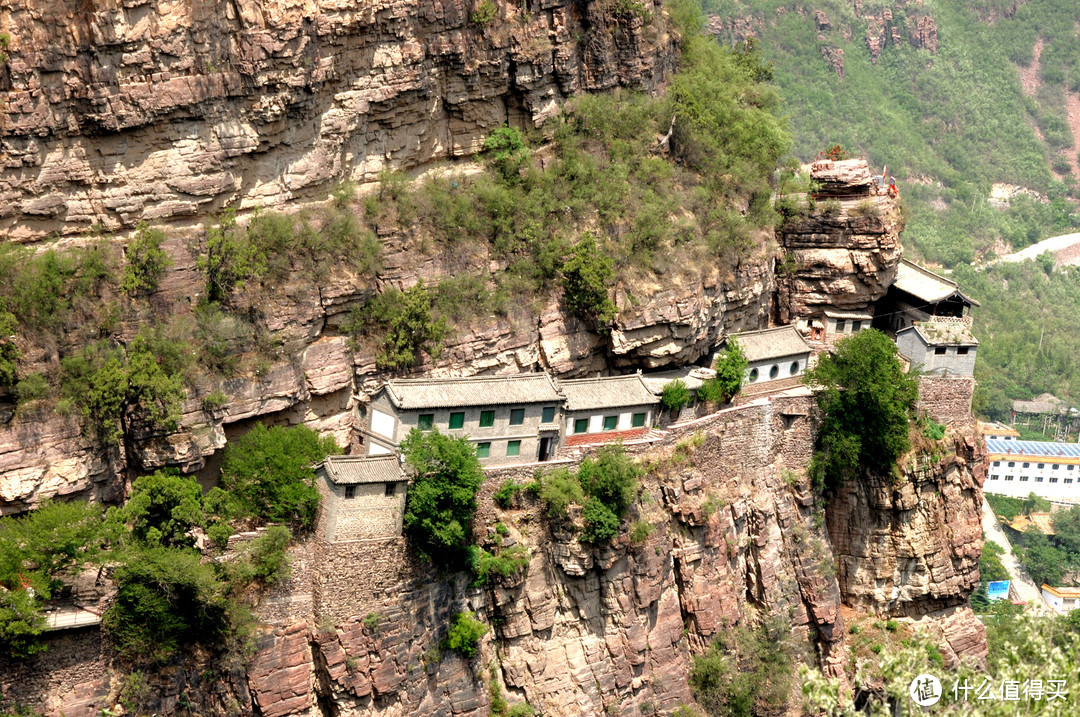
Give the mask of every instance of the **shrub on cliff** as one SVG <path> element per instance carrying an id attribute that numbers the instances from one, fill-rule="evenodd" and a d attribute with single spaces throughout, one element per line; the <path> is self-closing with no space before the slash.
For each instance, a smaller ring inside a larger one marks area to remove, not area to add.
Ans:
<path id="1" fill-rule="evenodd" d="M 608 293 L 614 279 L 611 259 L 598 247 L 592 234 L 585 233 L 573 250 L 572 254 L 562 267 L 564 295 L 567 306 L 572 312 L 581 317 L 594 322 L 599 327 L 607 327 L 614 319 L 617 312 L 616 307 Z"/>
<path id="2" fill-rule="evenodd" d="M 207 236 L 205 252 L 198 258 L 197 266 L 206 276 L 206 292 L 202 298 L 207 302 L 216 303 L 226 301 L 234 290 L 243 288 L 246 281 L 260 278 L 267 269 L 267 256 L 250 237 L 249 233 L 238 227 L 234 210 L 228 209 L 220 215 L 217 225 L 210 228 Z"/>
<path id="3" fill-rule="evenodd" d="M 222 466 L 220 485 L 234 497 L 241 514 L 266 522 L 291 524 L 300 529 L 306 529 L 314 522 L 320 495 L 315 487 L 315 465 L 330 455 L 342 452 L 332 437 L 320 437 L 316 431 L 305 426 L 268 428 L 259 422 L 246 434 L 226 446 Z"/>
<path id="4" fill-rule="evenodd" d="M 440 355 L 444 339 L 448 331 L 447 323 L 444 317 L 436 315 L 433 310 L 432 297 L 422 280 L 413 286 L 403 291 L 391 288 L 353 309 L 342 328 L 345 332 L 364 333 L 379 338 L 380 346 L 376 358 L 377 366 L 383 370 L 391 370 L 415 366 L 420 360 L 422 352 L 436 358 Z"/>
<path id="5" fill-rule="evenodd" d="M 690 392 L 684 381 L 680 379 L 676 379 L 665 384 L 662 390 L 661 399 L 661 405 L 674 414 L 691 403 L 692 399 Z"/>
<path id="6" fill-rule="evenodd" d="M 474 657 L 478 652 L 480 639 L 491 629 L 479 621 L 469 613 L 462 612 L 456 614 L 447 635 L 445 646 L 449 649 L 457 650 L 463 656 L 467 658 Z"/>
<path id="7" fill-rule="evenodd" d="M 754 628 L 742 625 L 718 633 L 718 637 L 705 654 L 694 658 L 689 677 L 690 686 L 695 699 L 709 715 L 739 717 L 781 713 L 789 698 L 792 676 L 792 647 L 789 627 L 776 615 Z"/>
<path id="8" fill-rule="evenodd" d="M 178 424 L 186 392 L 180 372 L 181 366 L 158 358 L 153 350 L 151 338 L 139 334 L 125 349 L 103 341 L 94 342 L 61 361 L 61 385 L 62 403 L 57 408 L 78 407 L 99 438 L 108 443 L 120 442 L 130 417 L 173 431 Z"/>
<path id="9" fill-rule="evenodd" d="M 483 474 L 473 446 L 467 439 L 450 437 L 435 430 L 424 433 L 414 428 L 402 443 L 401 450 L 415 477 L 408 492 L 403 524 L 422 553 L 436 561 L 459 564 L 466 560 L 471 542 L 471 525 L 476 506 L 476 494 L 483 480 Z"/>
<path id="10" fill-rule="evenodd" d="M 17 327 L 17 318 L 9 312 L 0 310 L 0 386 L 14 386 L 18 379 L 17 362 L 21 357 L 21 353 L 14 340 Z"/>
<path id="11" fill-rule="evenodd" d="M 181 549 L 159 547 L 144 550 L 116 570 L 115 576 L 118 587 L 116 601 L 103 615 L 102 626 L 112 637 L 121 656 L 133 661 L 162 662 L 168 659 L 183 646 L 194 644 L 211 644 L 231 628 L 230 612 L 231 608 L 224 583 L 218 580 L 213 565 L 203 562 L 197 552 Z"/>
<path id="12" fill-rule="evenodd" d="M 126 263 L 123 269 L 120 284 L 122 290 L 129 294 L 150 293 L 157 289 L 159 283 L 172 262 L 161 246 L 165 239 L 165 233 L 159 229 L 151 228 L 144 223 L 140 223 L 126 253 Z"/>
<path id="13" fill-rule="evenodd" d="M 894 475 L 896 462 L 909 448 L 909 428 L 918 394 L 917 377 L 905 372 L 898 358 L 896 345 L 884 334 L 875 330 L 864 330 L 838 341 L 834 354 L 822 356 L 817 366 L 806 373 L 804 380 L 812 389 L 823 415 L 810 471 L 818 490 L 833 489 L 867 470 L 881 475 Z"/>

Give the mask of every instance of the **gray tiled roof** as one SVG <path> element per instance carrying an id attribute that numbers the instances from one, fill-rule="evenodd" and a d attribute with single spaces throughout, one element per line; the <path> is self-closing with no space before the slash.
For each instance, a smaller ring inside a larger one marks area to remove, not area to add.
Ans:
<path id="1" fill-rule="evenodd" d="M 926 344 L 935 346 L 944 345 L 977 346 L 978 342 L 972 334 L 969 326 L 959 323 L 939 321 L 916 321 L 911 328 L 901 330 L 898 334 L 913 328 L 920 336 Z"/>
<path id="2" fill-rule="evenodd" d="M 897 271 L 893 286 L 929 303 L 935 303 L 950 298 L 956 298 L 978 307 L 979 303 L 961 293 L 956 283 L 908 260 L 902 259 Z"/>
<path id="3" fill-rule="evenodd" d="M 740 346 L 749 362 L 755 362 L 801 355 L 810 353 L 811 349 L 798 331 L 792 326 L 788 325 L 779 327 L 754 331 L 742 332 L 733 336 Z"/>
<path id="4" fill-rule="evenodd" d="M 322 465 L 332 483 L 340 485 L 375 483 L 402 482 L 409 480 L 402 469 L 398 455 L 380 455 L 378 456 L 329 456 Z"/>
<path id="5" fill-rule="evenodd" d="M 575 411 L 645 405 L 658 403 L 660 399 L 651 392 L 638 373 L 632 375 L 599 377 L 583 379 L 559 380 L 559 386 L 566 398 L 566 410 Z"/>
<path id="6" fill-rule="evenodd" d="M 385 385 L 389 398 L 396 407 L 403 409 L 449 408 L 462 407 L 538 403 L 560 403 L 562 398 L 549 375 L 536 373 L 505 376 L 391 380 Z"/>

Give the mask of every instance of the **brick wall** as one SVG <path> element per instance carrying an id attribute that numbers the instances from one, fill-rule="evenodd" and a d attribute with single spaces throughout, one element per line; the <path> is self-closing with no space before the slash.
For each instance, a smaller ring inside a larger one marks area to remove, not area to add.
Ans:
<path id="1" fill-rule="evenodd" d="M 923 376 L 919 378 L 919 396 L 917 408 L 919 412 L 925 411 L 936 421 L 943 423 L 955 421 L 967 421 L 971 419 L 971 403 L 975 382 L 974 378 L 968 376 L 958 377 Z"/>
<path id="2" fill-rule="evenodd" d="M 329 618 L 337 623 L 351 616 L 362 616 L 377 610 L 383 603 L 411 590 L 418 578 L 424 574 L 424 566 L 409 552 L 406 538 L 332 543 L 313 541 L 311 553 L 317 565 L 313 586 L 315 611 L 321 620 Z"/>
<path id="3" fill-rule="evenodd" d="M 46 651 L 26 660 L 12 660 L 0 656 L 0 691 L 8 707 L 21 706 L 34 708 L 46 713 L 58 705 L 64 704 L 67 717 L 81 717 L 99 714 L 97 708 L 109 706 L 103 703 L 76 705 L 83 702 L 96 703 L 93 697 L 109 690 L 106 654 L 112 651 L 103 641 L 100 628 L 94 626 L 45 634 Z"/>

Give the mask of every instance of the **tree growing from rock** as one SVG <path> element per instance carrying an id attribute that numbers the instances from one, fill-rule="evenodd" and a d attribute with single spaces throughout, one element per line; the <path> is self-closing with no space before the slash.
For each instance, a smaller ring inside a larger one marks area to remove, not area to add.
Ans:
<path id="1" fill-rule="evenodd" d="M 727 402 L 740 391 L 748 363 L 742 348 L 735 339 L 729 339 L 726 348 L 717 358 L 714 365 L 717 375 L 714 380 L 720 402 Z"/>
<path id="2" fill-rule="evenodd" d="M 896 345 L 884 334 L 875 330 L 865 330 L 839 340 L 834 354 L 823 356 L 816 367 L 806 373 L 804 380 L 813 390 L 823 416 L 810 471 L 818 489 L 832 489 L 869 471 L 881 475 L 893 475 L 896 462 L 910 447 L 909 428 L 918 394 L 917 378 L 905 371 L 898 358 Z"/>
<path id="3" fill-rule="evenodd" d="M 425 432 L 415 429 L 403 440 L 401 448 L 407 464 L 416 473 L 408 493 L 403 524 L 421 552 L 434 560 L 458 564 L 467 560 L 471 537 L 471 527 L 476 505 L 476 494 L 483 480 L 483 473 L 473 445 L 466 438 L 453 438 L 436 430 Z"/>

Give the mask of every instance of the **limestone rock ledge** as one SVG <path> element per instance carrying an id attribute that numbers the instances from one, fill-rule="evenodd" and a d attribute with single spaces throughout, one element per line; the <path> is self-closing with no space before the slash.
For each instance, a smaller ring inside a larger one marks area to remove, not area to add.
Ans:
<path id="1" fill-rule="evenodd" d="M 557 112 L 562 100 L 578 92 L 627 87 L 652 91 L 674 68 L 676 44 L 658 4 L 648 0 L 649 20 L 618 12 L 612 3 L 553 0 L 523 6 L 498 0 L 496 17 L 484 25 L 471 19 L 477 4 L 466 0 L 377 0 L 361 3 L 334 0 L 226 0 L 180 3 L 164 0 L 107 0 L 78 4 L 28 0 L 0 1 L 0 28 L 10 36 L 9 61 L 0 68 L 0 234 L 21 241 L 80 232 L 97 223 L 112 230 L 147 222 L 196 220 L 229 204 L 244 209 L 325 195 L 341 179 L 372 180 L 383 167 L 408 169 L 434 160 L 475 154 L 489 130 L 506 123 L 535 127 Z"/>

